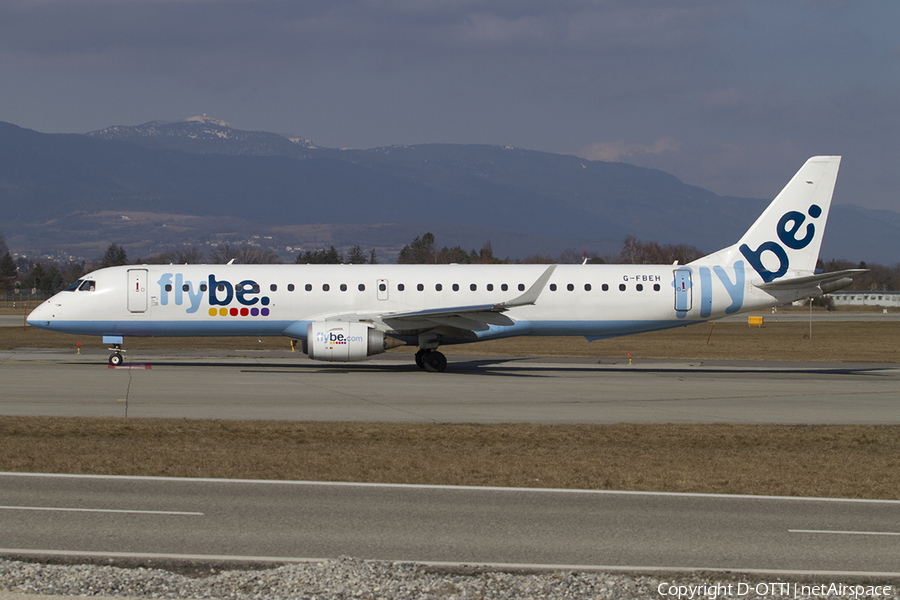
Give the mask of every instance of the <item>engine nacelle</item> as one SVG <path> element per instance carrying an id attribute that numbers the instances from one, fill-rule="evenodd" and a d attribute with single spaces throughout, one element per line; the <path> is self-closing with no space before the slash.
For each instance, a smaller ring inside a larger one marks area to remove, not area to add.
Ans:
<path id="1" fill-rule="evenodd" d="M 342 362 L 361 361 L 372 355 L 383 353 L 386 349 L 402 343 L 392 338 L 386 338 L 383 332 L 373 329 L 362 323 L 340 322 L 314 322 L 307 325 L 307 338 L 304 348 L 310 359 L 335 362 Z"/>

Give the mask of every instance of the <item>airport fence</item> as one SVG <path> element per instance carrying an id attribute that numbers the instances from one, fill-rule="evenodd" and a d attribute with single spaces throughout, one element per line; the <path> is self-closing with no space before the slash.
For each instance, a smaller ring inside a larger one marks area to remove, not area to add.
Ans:
<path id="1" fill-rule="evenodd" d="M 28 293 L 0 294 L 0 309 L 12 309 L 23 310 L 35 307 L 49 298 L 54 294 L 38 292 L 33 293 Z"/>

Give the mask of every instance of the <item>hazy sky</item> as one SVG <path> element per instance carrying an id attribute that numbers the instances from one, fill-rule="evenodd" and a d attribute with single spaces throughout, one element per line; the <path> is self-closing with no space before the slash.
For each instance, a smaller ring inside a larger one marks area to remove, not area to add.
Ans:
<path id="1" fill-rule="evenodd" d="M 358 148 L 435 142 L 501 144 L 660 168 L 717 193 L 772 198 L 809 155 L 844 155 L 835 202 L 900 210 L 900 3 L 896 0 L 840 1 L 745 0 L 589 1 L 567 0 L 344 0 L 4 0 L 0 5 L 0 119 L 43 132 L 85 132 L 113 125 L 134 125 L 153 120 L 177 120 L 204 113 L 242 128 L 303 136 L 321 146 Z"/>

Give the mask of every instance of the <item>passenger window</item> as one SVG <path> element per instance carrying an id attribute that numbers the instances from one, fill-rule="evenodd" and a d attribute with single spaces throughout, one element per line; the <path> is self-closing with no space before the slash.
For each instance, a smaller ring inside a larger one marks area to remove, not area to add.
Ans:
<path id="1" fill-rule="evenodd" d="M 305 287 L 305 291 L 310 292 L 308 291 L 312 291 L 312 285 L 310 284 L 306 284 Z"/>
<path id="2" fill-rule="evenodd" d="M 660 284 L 654 284 L 653 289 L 658 292 L 661 288 L 660 289 Z"/>
<path id="3" fill-rule="evenodd" d="M 435 285 L 436 292 L 437 291 L 442 291 L 442 284 L 439 283 Z"/>
<path id="4" fill-rule="evenodd" d="M 422 283 L 418 283 L 420 284 L 417 284 L 417 290 L 421 292 L 422 291 L 424 291 L 424 286 Z"/>
<path id="5" fill-rule="evenodd" d="M 295 288 L 294 284 L 288 284 L 288 288 L 287 286 L 288 291 L 292 292 L 296 289 Z"/>
<path id="6" fill-rule="evenodd" d="M 379 291 L 383 292 L 387 290 L 386 284 L 384 283 L 380 283 L 378 287 L 379 287 Z"/>
<path id="7" fill-rule="evenodd" d="M 260 291 L 260 286 L 257 284 L 253 284 L 252 288 L 252 292 L 255 293 L 259 293 Z"/>
<path id="8" fill-rule="evenodd" d="M 551 283 L 549 287 L 550 291 L 555 291 L 557 290 L 557 286 L 555 283 Z"/>
<path id="9" fill-rule="evenodd" d="M 570 283 L 571 284 L 567 284 L 567 290 L 571 292 L 572 291 L 574 291 L 574 285 Z"/>
<path id="10" fill-rule="evenodd" d="M 364 284 L 360 283 L 358 286 L 358 289 L 360 292 L 364 292 L 366 288 Z"/>
<path id="11" fill-rule="evenodd" d="M 521 283 L 519 284 L 518 285 L 518 290 L 521 291 L 525 291 L 525 285 Z"/>
<path id="12" fill-rule="evenodd" d="M 504 284 L 501 284 L 501 291 L 505 291 L 504 292 L 508 291 L 508 286 L 505 282 Z"/>
<path id="13" fill-rule="evenodd" d="M 404 291 L 405 289 L 405 285 L 401 283 L 397 286 L 398 291 Z"/>
<path id="14" fill-rule="evenodd" d="M 235 290 L 236 292 L 240 292 L 243 291 L 243 286 L 240 284 L 236 284 L 235 286 Z"/>
<path id="15" fill-rule="evenodd" d="M 217 287 L 217 291 L 220 292 L 224 292 L 225 290 L 225 285 L 223 284 L 219 284 Z M 167 288 L 169 288 L 172 286 L 167 285 Z"/>
<path id="16" fill-rule="evenodd" d="M 173 289 L 171 284 L 166 284 L 165 287 L 165 291 L 169 292 L 173 291 L 171 290 Z M 225 286 L 221 286 L 221 289 L 218 291 L 223 291 L 224 287 Z"/>
<path id="17" fill-rule="evenodd" d="M 604 284 L 606 283 L 602 284 L 601 288 L 604 292 L 609 290 L 609 288 L 608 284 Z"/>
<path id="18" fill-rule="evenodd" d="M 619 289 L 620 291 L 624 291 L 626 290 L 626 286 L 624 283 L 619 285 Z"/>
<path id="19" fill-rule="evenodd" d="M 487 291 L 493 291 L 494 287 L 493 284 L 490 283 L 486 285 Z"/>
<path id="20" fill-rule="evenodd" d="M 476 291 L 477 289 L 477 285 L 473 283 L 474 284 L 470 284 L 470 290 L 472 291 Z"/>
<path id="21" fill-rule="evenodd" d="M 459 285 L 455 283 L 451 285 L 454 292 L 459 291 Z"/>
<path id="22" fill-rule="evenodd" d="M 590 283 L 586 283 L 584 286 L 584 290 L 588 292 L 592 290 L 592 287 Z"/>
<path id="23" fill-rule="evenodd" d="M 208 289 L 208 287 L 206 283 L 204 283 L 200 285 L 200 289 L 202 292 L 206 292 Z"/>
<path id="24" fill-rule="evenodd" d="M 636 286 L 636 290 L 640 292 L 641 291 L 643 291 L 643 285 L 641 284 L 637 284 Z"/>
<path id="25" fill-rule="evenodd" d="M 277 291 L 277 285 L 275 284 L 271 284 L 270 287 L 270 291 L 274 292 Z"/>
<path id="26" fill-rule="evenodd" d="M 188 292 L 190 289 L 190 288 L 189 284 L 183 284 L 182 289 L 184 292 Z"/>
<path id="27" fill-rule="evenodd" d="M 340 289 L 342 292 L 346 292 L 347 290 L 348 289 L 346 284 L 342 283 L 341 285 L 340 283 Z"/>
<path id="28" fill-rule="evenodd" d="M 322 289 L 326 292 L 330 290 L 330 285 L 326 283 L 327 284 L 323 284 Z"/>

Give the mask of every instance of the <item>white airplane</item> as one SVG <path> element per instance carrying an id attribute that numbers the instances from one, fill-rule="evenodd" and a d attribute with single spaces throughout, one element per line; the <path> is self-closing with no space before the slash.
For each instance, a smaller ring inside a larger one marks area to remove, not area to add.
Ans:
<path id="1" fill-rule="evenodd" d="M 121 365 L 124 337 L 163 336 L 285 336 L 303 341 L 303 350 L 315 361 L 359 361 L 398 345 L 417 345 L 416 364 L 429 371 L 444 371 L 447 361 L 438 346 L 525 335 L 584 336 L 590 341 L 699 323 L 847 288 L 856 269 L 816 275 L 815 268 L 841 157 L 823 156 L 810 158 L 736 244 L 685 265 L 153 265 L 113 266 L 92 272 L 35 309 L 26 320 L 34 327 L 73 334 L 102 336 L 111 349 L 110 364 Z"/>

